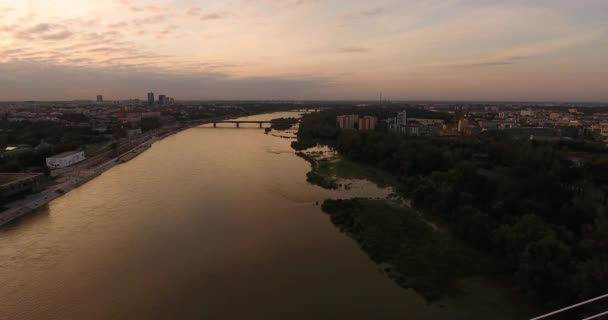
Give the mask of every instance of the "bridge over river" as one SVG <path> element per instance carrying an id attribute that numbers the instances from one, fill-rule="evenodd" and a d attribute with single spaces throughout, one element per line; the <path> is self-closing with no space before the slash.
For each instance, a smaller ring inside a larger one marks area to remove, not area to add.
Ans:
<path id="1" fill-rule="evenodd" d="M 216 128 L 218 123 L 219 124 L 226 123 L 235 124 L 236 128 L 240 128 L 241 124 L 258 124 L 259 128 L 263 128 L 264 123 L 265 124 L 269 124 L 273 123 L 271 121 L 251 120 L 220 120 L 216 121 L 213 121 L 213 127 Z M 275 124 L 278 124 L 284 122 L 282 121 L 275 121 Z"/>

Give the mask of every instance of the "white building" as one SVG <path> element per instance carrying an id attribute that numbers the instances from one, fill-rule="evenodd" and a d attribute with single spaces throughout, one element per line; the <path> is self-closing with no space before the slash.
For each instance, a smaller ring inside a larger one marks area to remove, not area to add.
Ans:
<path id="1" fill-rule="evenodd" d="M 396 121 L 396 125 L 397 127 L 404 126 L 407 124 L 407 113 L 406 111 L 402 111 L 397 114 Z"/>
<path id="2" fill-rule="evenodd" d="M 77 150 L 79 151 L 74 151 L 66 152 L 50 157 L 46 158 L 46 164 L 48 168 L 53 169 L 58 169 L 70 166 L 81 161 L 85 160 L 85 155 L 84 151 Z"/>

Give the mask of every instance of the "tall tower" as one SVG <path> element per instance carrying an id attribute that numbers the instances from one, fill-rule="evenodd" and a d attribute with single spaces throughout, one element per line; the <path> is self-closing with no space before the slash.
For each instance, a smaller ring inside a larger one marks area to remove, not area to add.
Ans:
<path id="1" fill-rule="evenodd" d="M 160 95 L 158 96 L 159 100 L 158 98 L 159 105 L 165 105 L 166 101 L 166 95 Z"/>
<path id="2" fill-rule="evenodd" d="M 149 92 L 148 95 L 148 107 L 152 107 L 153 106 L 155 101 L 154 97 L 154 93 L 153 92 Z"/>
<path id="3" fill-rule="evenodd" d="M 101 95 L 97 95 L 96 100 L 98 103 L 102 103 L 103 101 L 103 96 Z"/>

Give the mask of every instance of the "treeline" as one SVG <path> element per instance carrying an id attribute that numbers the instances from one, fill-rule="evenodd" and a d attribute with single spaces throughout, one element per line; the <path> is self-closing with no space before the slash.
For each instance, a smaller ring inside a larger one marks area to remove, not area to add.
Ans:
<path id="1" fill-rule="evenodd" d="M 314 113 L 308 114 L 301 119 L 301 124 L 298 134 L 299 140 L 304 141 L 309 140 L 322 141 L 330 143 L 337 138 L 340 131 L 336 126 L 336 116 L 340 115 L 353 114 L 374 116 L 380 119 L 394 118 L 398 112 L 406 110 L 409 118 L 417 118 L 440 119 L 450 122 L 453 120 L 451 115 L 446 113 L 430 111 L 412 107 L 407 105 L 399 106 L 392 105 L 384 107 L 352 107 L 354 106 L 335 108 L 329 109 Z M 385 121 L 379 121 L 377 124 L 377 131 L 387 131 L 387 126 Z"/>
<path id="2" fill-rule="evenodd" d="M 280 118 L 272 119 L 271 122 L 271 128 L 274 130 L 287 130 L 300 121 L 296 118 L 291 117 L 289 118 Z"/>
<path id="3" fill-rule="evenodd" d="M 299 136 L 302 141 L 322 141 L 330 144 L 349 159 L 378 167 L 397 176 L 400 182 L 399 192 L 412 200 L 414 205 L 444 220 L 458 237 L 470 244 L 502 259 L 508 267 L 507 273 L 529 295 L 550 305 L 555 306 L 605 294 L 608 289 L 608 221 L 605 204 L 592 197 L 587 189 L 600 190 L 604 182 L 602 177 L 595 178 L 592 173 L 606 167 L 598 166 L 606 156 L 605 150 L 575 143 L 572 147 L 566 143 L 542 143 L 526 140 L 516 140 L 499 133 L 487 135 L 480 138 L 405 138 L 383 131 L 370 132 L 351 130 L 338 130 L 335 126 L 336 111 L 326 111 L 306 116 L 301 120 Z M 594 159 L 591 165 L 577 165 L 570 158 L 571 150 L 578 147 L 578 156 Z M 581 155 L 581 150 L 591 150 Z"/>
<path id="4" fill-rule="evenodd" d="M 346 200 L 325 200 L 322 206 L 323 211 L 329 214 L 333 223 L 342 231 L 353 237 L 375 262 L 383 264 L 383 271 L 404 288 L 412 288 L 425 297 L 429 301 L 436 301 L 452 288 L 452 280 L 478 274 L 483 271 L 497 270 L 495 264 L 474 250 L 463 246 L 443 232 L 436 232 L 428 223 L 424 221 L 412 210 L 391 202 L 376 200 L 356 198 Z"/>
<path id="5" fill-rule="evenodd" d="M 46 121 L 38 121 L 34 122 L 28 121 L 12 122 L 3 119 L 0 123 L 0 148 L 4 149 L 8 146 L 17 146 L 17 150 L 3 153 L 0 157 L 0 171 L 7 172 L 14 172 L 29 168 L 43 171 L 45 164 L 45 158 L 50 155 L 81 148 L 87 145 L 107 141 L 106 135 L 96 132 L 87 127 L 67 126 L 56 122 Z"/>

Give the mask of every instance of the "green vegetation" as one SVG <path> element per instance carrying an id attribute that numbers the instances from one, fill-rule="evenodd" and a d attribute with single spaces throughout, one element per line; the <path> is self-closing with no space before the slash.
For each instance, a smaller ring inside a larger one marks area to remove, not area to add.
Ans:
<path id="1" fill-rule="evenodd" d="M 426 118 L 433 119 L 442 119 L 449 123 L 452 119 L 451 115 L 443 113 L 435 112 L 408 107 L 392 106 L 394 107 L 348 107 L 329 109 L 314 113 L 307 114 L 302 117 L 298 133 L 298 137 L 301 142 L 312 143 L 322 143 L 332 145 L 341 132 L 336 126 L 336 116 L 347 114 L 357 114 L 361 116 L 366 115 L 374 116 L 380 119 L 384 119 L 396 116 L 397 112 L 407 109 L 408 117 Z M 387 131 L 386 123 L 380 121 L 377 125 L 377 131 Z"/>
<path id="2" fill-rule="evenodd" d="M 271 122 L 271 128 L 274 130 L 287 130 L 291 128 L 294 125 L 299 122 L 299 119 L 295 118 L 278 118 L 276 119 L 272 119 Z"/>
<path id="3" fill-rule="evenodd" d="M 141 121 L 141 129 L 144 133 L 145 132 L 159 128 L 161 124 L 159 119 L 155 117 L 151 117 L 149 118 L 142 118 Z"/>
<path id="4" fill-rule="evenodd" d="M 385 264 L 384 271 L 400 285 L 406 288 L 413 288 L 431 301 L 440 298 L 444 292 L 450 289 L 455 279 L 484 272 L 496 267 L 490 265 L 483 256 L 449 238 L 448 234 L 436 231 L 416 215 L 413 210 L 401 207 L 396 203 L 386 200 L 373 200 L 357 198 L 346 200 L 326 200 L 321 208 L 329 214 L 333 223 L 342 231 L 353 237 L 375 262 Z"/>
<path id="5" fill-rule="evenodd" d="M 312 167 L 311 171 L 307 173 L 307 181 L 313 185 L 317 185 L 323 188 L 328 189 L 336 189 L 339 187 L 337 181 L 329 174 L 327 172 L 328 160 L 318 160 L 312 156 L 303 152 L 297 152 L 296 154 L 304 159 L 310 163 Z"/>
<path id="6" fill-rule="evenodd" d="M 328 189 L 333 189 L 338 185 L 336 179 L 352 179 L 369 180 L 381 187 L 395 186 L 399 183 L 395 177 L 386 172 L 372 166 L 353 162 L 347 159 L 329 159 L 325 158 L 322 152 L 304 152 L 300 151 L 295 153 L 310 163 L 312 168 L 308 175 L 309 177 L 308 182 L 322 187 Z"/>
<path id="7" fill-rule="evenodd" d="M 373 132 L 350 130 L 339 131 L 335 126 L 336 109 L 304 116 L 300 125 L 299 138 L 305 141 L 326 142 L 350 161 L 375 168 L 393 176 L 400 194 L 412 200 L 414 206 L 444 222 L 455 237 L 472 247 L 504 261 L 506 268 L 500 268 L 500 275 L 510 277 L 523 293 L 545 304 L 550 308 L 603 294 L 608 285 L 608 212 L 606 207 L 608 184 L 608 154 L 606 148 L 589 141 L 539 143 L 535 141 L 514 139 L 499 132 L 474 138 L 406 138 L 389 133 L 382 126 Z M 377 241 L 403 243 L 408 224 L 374 223 L 378 232 L 365 232 L 367 242 Z M 405 274 L 429 267 L 423 253 L 408 259 L 386 258 Z M 435 246 L 426 247 L 421 243 L 415 243 L 416 249 L 433 257 L 438 252 Z M 357 228 L 373 228 L 369 219 L 358 220 Z M 341 211 L 358 212 L 356 207 L 367 204 L 359 202 Z M 438 276 L 437 283 L 443 283 L 443 271 L 426 276 Z M 386 110 L 372 109 L 359 111 L 359 115 Z M 582 158 L 582 164 L 571 159 Z M 444 288 L 440 284 L 432 288 Z M 448 256 L 454 251 L 445 251 Z"/>
<path id="8" fill-rule="evenodd" d="M 0 120 L 0 148 L 4 149 L 7 146 L 18 146 L 17 150 L 4 152 L 0 154 L 0 171 L 5 172 L 13 172 L 25 170 L 32 170 L 43 172 L 45 164 L 45 157 L 62 152 L 79 149 L 87 145 L 98 144 L 109 140 L 105 135 L 96 132 L 87 127 L 71 126 L 67 126 L 56 122 L 46 121 L 39 121 L 33 122 L 27 121 L 13 122 L 5 120 Z"/>
<path id="9" fill-rule="evenodd" d="M 315 147 L 317 144 L 316 142 L 312 141 L 303 141 L 299 139 L 300 140 L 293 141 L 291 144 L 291 146 L 294 150 L 299 151 L 300 151 Z"/>

